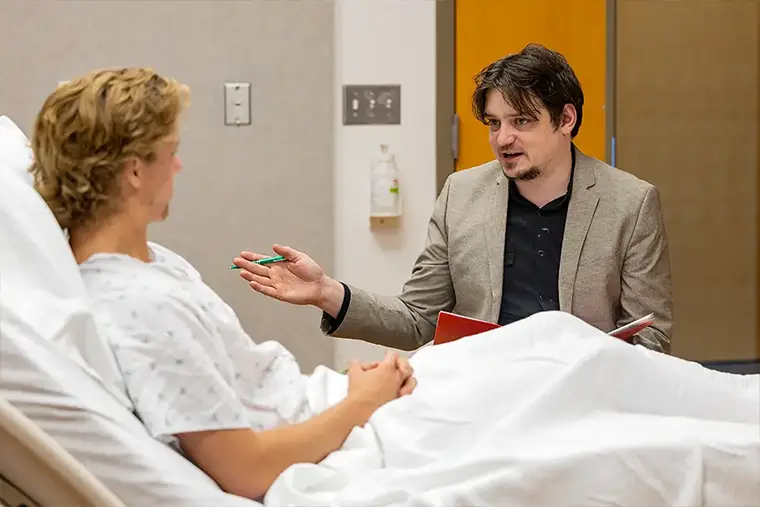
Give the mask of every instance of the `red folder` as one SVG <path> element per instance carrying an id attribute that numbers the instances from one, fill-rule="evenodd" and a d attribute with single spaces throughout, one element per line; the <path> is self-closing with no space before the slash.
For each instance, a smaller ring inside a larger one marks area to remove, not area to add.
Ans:
<path id="1" fill-rule="evenodd" d="M 610 335 L 628 342 L 632 339 L 635 334 L 644 329 L 654 324 L 654 314 L 651 313 L 626 325 L 620 327 L 608 333 Z"/>
<path id="2" fill-rule="evenodd" d="M 494 323 L 443 311 L 439 313 L 438 321 L 433 340 L 434 345 L 440 344 L 457 340 L 463 337 L 470 336 L 492 330 L 501 326 Z M 654 323 L 654 313 L 649 314 L 626 325 L 620 327 L 608 333 L 609 335 L 629 342 L 635 334 Z"/>
<path id="3" fill-rule="evenodd" d="M 433 340 L 433 345 L 454 341 L 460 338 L 477 334 L 494 329 L 501 326 L 496 324 L 489 322 L 443 311 L 439 313 L 438 321 Z"/>

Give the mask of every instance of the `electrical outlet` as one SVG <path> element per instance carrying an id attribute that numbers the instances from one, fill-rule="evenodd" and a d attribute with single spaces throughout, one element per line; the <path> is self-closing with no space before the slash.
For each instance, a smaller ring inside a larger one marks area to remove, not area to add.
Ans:
<path id="1" fill-rule="evenodd" d="M 390 125 L 397 125 L 401 123 L 400 109 L 401 95 L 401 85 L 343 85 L 343 125 L 371 125 L 375 124 Z"/>
<path id="2" fill-rule="evenodd" d="M 225 118 L 225 125 L 239 126 L 251 124 L 251 114 L 250 95 L 251 97 L 250 83 L 244 82 L 226 82 L 224 86 Z"/>

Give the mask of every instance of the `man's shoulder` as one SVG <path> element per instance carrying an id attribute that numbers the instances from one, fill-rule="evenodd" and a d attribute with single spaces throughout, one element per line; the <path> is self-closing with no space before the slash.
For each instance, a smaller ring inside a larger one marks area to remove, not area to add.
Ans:
<path id="1" fill-rule="evenodd" d="M 483 164 L 452 173 L 448 178 L 450 187 L 458 189 L 470 189 L 488 185 L 498 180 L 503 174 L 502 169 L 498 161 L 492 160 Z"/>
<path id="2" fill-rule="evenodd" d="M 583 155 L 579 155 L 579 162 L 593 171 L 597 188 L 597 192 L 601 194 L 632 195 L 640 198 L 648 192 L 657 189 L 653 184 L 623 169 L 611 165 L 601 160 Z"/>
<path id="3" fill-rule="evenodd" d="M 450 175 L 447 179 L 444 189 L 449 206 L 453 206 L 458 209 L 462 206 L 465 210 L 475 202 L 479 201 L 488 190 L 492 188 L 503 178 L 503 174 L 500 164 L 495 160 L 483 164 L 455 172 Z"/>

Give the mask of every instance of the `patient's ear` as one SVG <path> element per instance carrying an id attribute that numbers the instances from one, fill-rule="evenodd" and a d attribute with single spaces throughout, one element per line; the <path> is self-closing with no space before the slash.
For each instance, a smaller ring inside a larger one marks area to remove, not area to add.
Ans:
<path id="1" fill-rule="evenodd" d="M 136 157 L 129 157 L 125 162 L 122 174 L 123 184 L 124 184 L 122 188 L 132 190 L 139 190 L 141 186 L 142 164 L 140 160 Z"/>

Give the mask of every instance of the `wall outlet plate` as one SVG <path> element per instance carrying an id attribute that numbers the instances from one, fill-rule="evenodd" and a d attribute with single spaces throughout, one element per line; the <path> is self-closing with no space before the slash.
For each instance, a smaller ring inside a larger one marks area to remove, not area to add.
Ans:
<path id="1" fill-rule="evenodd" d="M 250 102 L 251 94 L 251 84 L 246 82 L 226 82 L 224 85 L 224 99 L 225 107 L 224 111 L 225 121 L 225 125 L 234 126 L 251 125 L 251 106 Z"/>
<path id="2" fill-rule="evenodd" d="M 343 125 L 397 125 L 401 123 L 401 89 L 400 85 L 343 85 Z"/>

